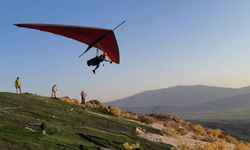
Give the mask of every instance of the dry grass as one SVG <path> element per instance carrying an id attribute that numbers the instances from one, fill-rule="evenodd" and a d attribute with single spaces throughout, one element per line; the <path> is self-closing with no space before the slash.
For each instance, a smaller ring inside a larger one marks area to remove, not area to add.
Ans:
<path id="1" fill-rule="evenodd" d="M 61 98 L 60 99 L 65 102 L 74 104 L 78 105 L 81 103 L 76 99 L 71 99 L 70 97 L 66 96 Z"/>
<path id="2" fill-rule="evenodd" d="M 157 120 L 152 117 L 144 115 L 140 115 L 139 118 L 140 121 L 144 123 L 151 124 L 157 122 L 155 121 Z"/>
<path id="3" fill-rule="evenodd" d="M 206 144 L 203 148 L 205 150 L 228 150 L 229 148 L 227 142 L 224 140 L 223 140 L 213 143 Z"/>
<path id="4" fill-rule="evenodd" d="M 92 109 L 95 107 L 90 103 L 86 103 L 85 106 L 85 108 Z"/>
<path id="5" fill-rule="evenodd" d="M 193 146 L 190 146 L 190 145 L 186 143 L 182 143 L 177 146 L 178 149 L 181 150 L 228 150 L 229 148 L 227 142 L 223 140 L 220 141 L 212 143 L 204 144 L 197 144 Z M 242 150 L 244 150 L 243 148 Z"/>
<path id="6" fill-rule="evenodd" d="M 193 126 L 193 130 L 197 133 L 201 135 L 206 135 L 207 133 L 207 132 L 203 126 L 199 124 L 197 124 Z"/>
<path id="7" fill-rule="evenodd" d="M 192 148 L 189 144 L 185 143 L 181 143 L 177 145 L 177 149 L 180 150 L 194 150 L 193 147 Z"/>
<path id="8" fill-rule="evenodd" d="M 138 115 L 131 112 L 123 112 L 122 115 L 124 118 L 135 120 L 138 120 Z"/>
<path id="9" fill-rule="evenodd" d="M 121 114 L 121 109 L 119 107 L 115 106 L 116 107 L 112 107 L 110 110 L 110 113 L 114 116 L 119 117 Z"/>
<path id="10" fill-rule="evenodd" d="M 177 131 L 179 135 L 183 135 L 182 136 L 187 134 L 188 133 L 190 132 L 186 129 L 184 128 L 178 128 Z"/>
<path id="11" fill-rule="evenodd" d="M 123 149 L 126 150 L 136 150 L 140 148 L 140 147 L 139 143 L 134 144 L 130 144 L 127 142 L 123 144 Z"/>
<path id="12" fill-rule="evenodd" d="M 220 138 L 221 136 L 222 138 L 223 132 L 223 131 L 219 129 L 206 129 L 208 135 Z"/>
<path id="13" fill-rule="evenodd" d="M 238 144 L 239 143 L 237 139 L 229 135 L 224 135 L 223 138 L 224 139 L 228 142 L 234 144 Z"/>
<path id="14" fill-rule="evenodd" d="M 106 113 L 110 113 L 110 110 L 108 106 L 104 104 L 101 104 L 99 108 L 98 109 L 102 112 Z"/>
<path id="15" fill-rule="evenodd" d="M 248 143 L 239 142 L 239 143 L 235 145 L 235 150 L 249 150 L 250 148 L 250 144 Z"/>
<path id="16" fill-rule="evenodd" d="M 165 129 L 163 130 L 165 134 L 166 134 L 172 137 L 177 138 L 179 137 L 179 135 L 177 131 L 172 127 L 165 127 Z"/>

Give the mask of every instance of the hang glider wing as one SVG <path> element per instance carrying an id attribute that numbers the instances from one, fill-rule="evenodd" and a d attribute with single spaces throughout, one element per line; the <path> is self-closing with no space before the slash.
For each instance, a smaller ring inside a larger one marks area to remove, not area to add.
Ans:
<path id="1" fill-rule="evenodd" d="M 89 45 L 89 48 L 94 47 L 98 48 L 104 52 L 106 52 L 111 61 L 117 63 L 118 65 L 120 61 L 119 54 L 119 50 L 117 42 L 113 31 L 114 30 L 89 27 L 77 26 L 60 25 L 44 24 L 15 24 L 16 26 L 21 27 L 39 30 L 48 32 L 67 37 Z"/>

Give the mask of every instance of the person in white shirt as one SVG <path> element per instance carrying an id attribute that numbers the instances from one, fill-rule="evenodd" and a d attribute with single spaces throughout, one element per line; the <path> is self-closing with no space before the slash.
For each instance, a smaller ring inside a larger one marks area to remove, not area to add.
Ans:
<path id="1" fill-rule="evenodd" d="M 56 98 L 57 96 L 56 95 L 58 90 L 57 85 L 54 84 L 52 87 L 52 93 L 51 97 L 52 97 Z"/>

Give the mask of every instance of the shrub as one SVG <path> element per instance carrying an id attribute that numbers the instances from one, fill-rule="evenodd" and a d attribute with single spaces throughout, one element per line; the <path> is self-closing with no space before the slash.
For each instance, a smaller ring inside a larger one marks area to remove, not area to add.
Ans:
<path id="1" fill-rule="evenodd" d="M 156 119 L 156 120 L 163 121 L 167 121 L 168 120 L 168 116 L 160 113 L 155 113 L 148 115 L 150 116 Z"/>
<path id="2" fill-rule="evenodd" d="M 112 107 L 110 110 L 110 113 L 114 116 L 119 117 L 121 114 L 121 109 L 119 107 L 115 106 L 116 107 Z"/>
<path id="3" fill-rule="evenodd" d="M 172 127 L 172 126 L 171 122 L 165 122 L 162 124 L 166 127 Z"/>
<path id="4" fill-rule="evenodd" d="M 223 138 L 228 142 L 234 144 L 238 144 L 238 140 L 235 138 L 229 135 L 227 135 Z"/>
<path id="5" fill-rule="evenodd" d="M 188 121 L 184 121 L 181 125 L 187 129 L 190 129 L 191 124 L 192 123 Z"/>
<path id="6" fill-rule="evenodd" d="M 219 129 L 207 129 L 207 134 L 209 134 L 211 136 L 218 137 L 222 137 L 223 133 L 223 131 Z"/>
<path id="7" fill-rule="evenodd" d="M 99 108 L 98 109 L 102 112 L 106 113 L 110 113 L 110 110 L 108 106 L 104 104 L 101 104 Z"/>
<path id="8" fill-rule="evenodd" d="M 183 128 L 178 128 L 177 130 L 178 134 L 182 135 L 186 135 L 189 131 L 187 129 Z"/>
<path id="9" fill-rule="evenodd" d="M 91 109 L 97 109 L 101 107 L 101 105 L 105 105 L 101 103 L 97 100 L 91 100 L 85 103 L 85 107 Z"/>
<path id="10" fill-rule="evenodd" d="M 76 99 L 71 99 L 70 97 L 66 96 L 61 98 L 60 99 L 65 102 L 79 105 L 81 103 Z"/>
<path id="11" fill-rule="evenodd" d="M 211 133 L 216 137 L 221 137 L 221 136 L 223 133 L 223 131 L 219 129 L 212 130 L 215 132 Z"/>
<path id="12" fill-rule="evenodd" d="M 174 128 L 170 127 L 166 127 L 163 131 L 165 131 L 163 132 L 170 136 L 176 138 L 178 138 L 178 133 Z"/>
<path id="13" fill-rule="evenodd" d="M 202 135 L 206 135 L 207 133 L 205 129 L 202 125 L 198 124 L 197 124 L 193 126 L 193 130 L 198 133 Z"/>
<path id="14" fill-rule="evenodd" d="M 85 106 L 85 108 L 92 109 L 95 107 L 90 103 L 86 103 Z"/>
<path id="15" fill-rule="evenodd" d="M 80 105 L 80 103 L 77 99 L 73 99 L 73 103 L 79 105 Z"/>
<path id="16" fill-rule="evenodd" d="M 130 144 L 127 142 L 126 141 L 123 145 L 123 149 L 126 150 L 135 150 L 140 148 L 140 147 L 139 143 L 134 144 Z"/>
<path id="17" fill-rule="evenodd" d="M 134 120 L 138 120 L 138 115 L 131 112 L 126 112 L 122 113 L 122 116 L 125 118 Z"/>
<path id="18" fill-rule="evenodd" d="M 70 103 L 71 102 L 67 99 L 63 99 L 64 102 Z"/>
<path id="19" fill-rule="evenodd" d="M 81 107 L 91 109 L 99 110 L 101 112 L 106 113 L 110 113 L 110 111 L 109 106 L 108 106 L 105 104 L 103 104 L 96 100 L 90 100 L 92 101 L 88 101 L 87 103 L 81 105 Z"/>
<path id="20" fill-rule="evenodd" d="M 170 120 L 175 120 L 175 116 L 171 115 L 167 115 L 167 119 Z"/>
<path id="21" fill-rule="evenodd" d="M 144 115 L 140 115 L 139 118 L 140 121 L 144 123 L 151 124 L 157 121 L 152 117 Z"/>

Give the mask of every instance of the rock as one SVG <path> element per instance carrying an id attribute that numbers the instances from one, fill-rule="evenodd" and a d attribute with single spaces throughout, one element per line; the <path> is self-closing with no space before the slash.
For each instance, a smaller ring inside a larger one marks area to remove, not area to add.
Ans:
<path id="1" fill-rule="evenodd" d="M 36 132 L 36 130 L 33 130 L 33 129 L 29 127 L 26 127 L 24 128 L 32 132 Z"/>
<path id="2" fill-rule="evenodd" d="M 42 134 L 44 135 L 48 135 L 46 133 L 46 130 L 42 130 Z"/>

